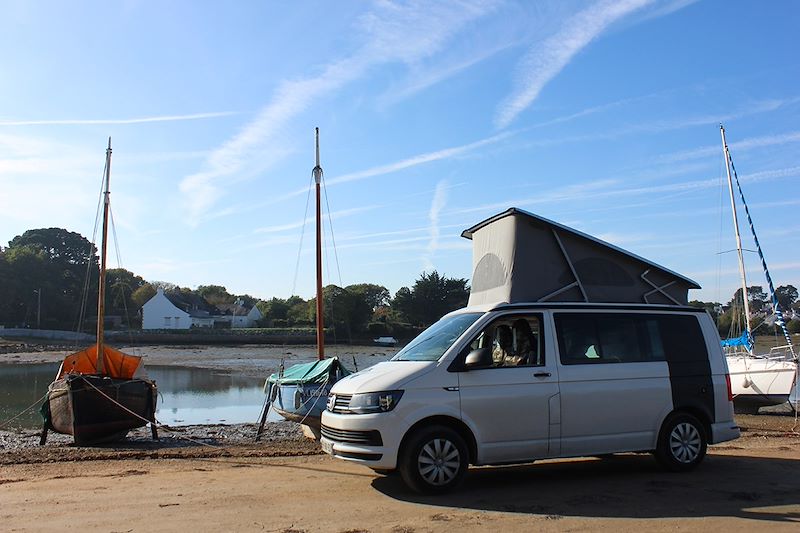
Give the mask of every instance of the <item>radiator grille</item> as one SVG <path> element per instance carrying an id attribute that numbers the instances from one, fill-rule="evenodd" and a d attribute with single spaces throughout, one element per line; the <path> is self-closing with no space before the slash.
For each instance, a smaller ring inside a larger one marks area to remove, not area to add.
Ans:
<path id="1" fill-rule="evenodd" d="M 382 446 L 383 444 L 380 433 L 376 430 L 362 431 L 336 429 L 322 424 L 321 430 L 321 434 L 328 439 L 335 442 L 341 442 L 366 445 L 371 446 Z"/>
<path id="2" fill-rule="evenodd" d="M 345 414 L 350 413 L 349 405 L 352 395 L 337 394 L 333 395 L 329 396 L 328 401 L 328 410 L 334 413 Z M 331 403 L 331 396 L 333 396 L 334 400 L 333 405 Z"/>

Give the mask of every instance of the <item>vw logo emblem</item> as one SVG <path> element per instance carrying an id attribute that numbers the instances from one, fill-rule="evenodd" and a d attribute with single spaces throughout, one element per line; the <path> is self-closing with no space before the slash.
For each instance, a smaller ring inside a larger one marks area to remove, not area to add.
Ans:
<path id="1" fill-rule="evenodd" d="M 330 394 L 327 400 L 327 410 L 333 412 L 335 405 L 336 398 L 335 394 Z"/>

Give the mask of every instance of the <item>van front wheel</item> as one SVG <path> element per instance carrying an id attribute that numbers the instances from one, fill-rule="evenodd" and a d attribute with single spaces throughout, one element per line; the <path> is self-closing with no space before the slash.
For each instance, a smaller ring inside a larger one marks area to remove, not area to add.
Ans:
<path id="1" fill-rule="evenodd" d="M 671 471 L 688 471 L 697 466 L 704 458 L 707 448 L 707 440 L 704 427 L 696 417 L 687 413 L 678 413 L 668 418 L 661 430 L 655 454 L 656 458 L 662 466 Z"/>
<path id="2" fill-rule="evenodd" d="M 401 453 L 400 472 L 405 483 L 414 490 L 421 493 L 442 493 L 452 489 L 462 481 L 468 466 L 468 450 L 462 437 L 455 431 L 445 426 L 431 426 L 420 430 L 411 435 L 407 443 Z"/>

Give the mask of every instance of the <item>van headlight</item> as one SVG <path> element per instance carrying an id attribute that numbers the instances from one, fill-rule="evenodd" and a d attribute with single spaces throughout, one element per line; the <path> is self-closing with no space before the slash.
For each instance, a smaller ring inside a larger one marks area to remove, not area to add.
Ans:
<path id="1" fill-rule="evenodd" d="M 403 390 L 397 390 L 393 391 L 387 391 L 371 393 L 354 394 L 349 403 L 349 411 L 355 414 L 362 414 L 388 412 L 395 408 L 403 394 Z"/>

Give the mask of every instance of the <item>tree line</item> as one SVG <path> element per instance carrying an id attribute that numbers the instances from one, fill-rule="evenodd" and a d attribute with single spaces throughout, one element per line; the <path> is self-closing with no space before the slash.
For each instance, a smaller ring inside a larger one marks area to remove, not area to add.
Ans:
<path id="1" fill-rule="evenodd" d="M 95 246 L 80 234 L 59 228 L 31 229 L 11 240 L 6 248 L 0 247 L 0 326 L 92 331 L 96 324 L 99 263 Z M 325 324 L 337 338 L 344 340 L 368 334 L 406 336 L 432 323 L 448 312 L 466 305 L 469 293 L 468 280 L 459 278 L 449 278 L 434 271 L 422 273 L 411 286 L 401 288 L 393 295 L 381 284 L 363 283 L 345 286 L 329 285 L 323 288 Z M 263 316 L 258 326 L 270 328 L 314 327 L 316 320 L 316 298 L 306 300 L 299 296 L 261 300 L 247 294 L 231 294 L 221 285 L 201 285 L 195 289 L 183 288 L 169 282 L 149 281 L 125 269 L 110 269 L 107 273 L 106 314 L 119 326 L 134 329 L 141 328 L 141 308 L 161 287 L 167 293 L 190 293 L 198 295 L 213 306 L 237 303 L 245 307 L 257 305 Z M 741 316 L 742 290 L 738 289 L 728 303 L 692 301 L 690 305 L 705 308 L 716 321 L 722 338 L 734 333 Z M 755 334 L 773 333 L 776 327 L 771 317 L 771 301 L 761 286 L 751 286 L 746 290 Z M 776 288 L 776 297 L 783 312 L 790 332 L 800 333 L 800 320 L 791 318 L 800 314 L 799 290 L 791 284 Z"/>
<path id="2" fill-rule="evenodd" d="M 6 248 L 0 247 L 0 326 L 89 331 L 96 326 L 99 263 L 96 246 L 79 234 L 60 228 L 42 228 L 27 231 L 11 240 Z M 323 288 L 324 320 L 334 335 L 343 340 L 368 334 L 404 336 L 432 323 L 448 312 L 466 305 L 469 293 L 468 280 L 459 278 L 449 278 L 435 271 L 422 273 L 411 287 L 403 287 L 392 296 L 387 288 L 379 284 L 363 283 L 340 287 L 332 284 Z M 276 297 L 262 301 L 248 294 L 232 294 L 222 285 L 202 285 L 194 289 L 184 288 L 169 282 L 149 281 L 125 269 L 108 269 L 107 274 L 106 317 L 122 328 L 141 328 L 141 307 L 161 288 L 167 293 L 190 293 L 200 296 L 212 306 L 236 303 L 245 307 L 257 305 L 263 316 L 258 326 L 271 328 L 314 327 L 316 320 L 316 300 L 295 296 L 285 299 Z"/>
<path id="3" fill-rule="evenodd" d="M 717 324 L 721 338 L 737 336 L 744 330 L 743 322 L 744 313 L 743 292 L 740 287 L 725 305 L 718 302 L 704 302 L 696 300 L 689 302 L 690 305 L 706 309 Z M 775 324 L 771 299 L 764 290 L 762 286 L 748 286 L 747 291 L 748 304 L 750 312 L 751 327 L 755 335 L 780 334 L 779 326 Z M 785 285 L 775 288 L 775 296 L 785 320 L 787 329 L 791 333 L 800 333 L 800 319 L 791 318 L 795 316 L 800 316 L 800 299 L 798 299 L 798 289 L 792 285 Z"/>

